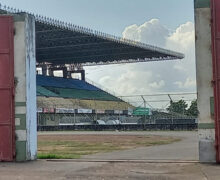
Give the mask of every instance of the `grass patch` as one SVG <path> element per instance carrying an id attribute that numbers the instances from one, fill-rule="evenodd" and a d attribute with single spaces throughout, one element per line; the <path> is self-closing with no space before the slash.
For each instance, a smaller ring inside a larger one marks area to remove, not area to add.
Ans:
<path id="1" fill-rule="evenodd" d="M 38 159 L 76 159 L 80 158 L 84 155 L 88 155 L 98 153 L 104 153 L 119 150 L 133 149 L 133 148 L 150 146 L 168 144 L 179 141 L 181 140 L 176 138 L 171 137 L 155 136 L 151 136 L 119 135 L 38 135 Z"/>
<path id="2" fill-rule="evenodd" d="M 78 159 L 81 157 L 78 155 L 65 155 L 51 154 L 39 154 L 37 155 L 38 159 Z"/>

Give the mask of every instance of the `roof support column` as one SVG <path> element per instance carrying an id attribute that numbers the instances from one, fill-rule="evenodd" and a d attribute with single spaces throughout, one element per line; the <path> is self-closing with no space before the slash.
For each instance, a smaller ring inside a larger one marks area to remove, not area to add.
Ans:
<path id="1" fill-rule="evenodd" d="M 48 68 L 46 64 L 43 64 L 42 67 L 42 75 L 47 76 L 47 72 Z"/>

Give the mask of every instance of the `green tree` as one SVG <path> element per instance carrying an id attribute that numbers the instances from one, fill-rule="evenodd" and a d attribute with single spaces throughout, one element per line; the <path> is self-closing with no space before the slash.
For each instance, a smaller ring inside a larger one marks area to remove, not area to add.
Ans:
<path id="1" fill-rule="evenodd" d="M 187 111 L 187 115 L 191 116 L 198 117 L 199 112 L 197 106 L 197 100 L 193 100 L 195 101 L 192 101 L 190 106 Z"/>
<path id="2" fill-rule="evenodd" d="M 166 109 L 171 113 L 173 112 L 181 114 L 186 114 L 186 109 L 188 105 L 187 104 L 184 100 L 180 100 L 176 102 L 170 101 L 170 106 Z"/>

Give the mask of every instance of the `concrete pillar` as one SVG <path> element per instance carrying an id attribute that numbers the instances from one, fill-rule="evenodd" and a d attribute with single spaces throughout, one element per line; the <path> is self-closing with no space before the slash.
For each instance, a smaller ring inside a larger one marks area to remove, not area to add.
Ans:
<path id="1" fill-rule="evenodd" d="M 72 78 L 72 76 L 70 75 L 72 75 L 70 71 L 67 71 L 67 78 Z"/>
<path id="2" fill-rule="evenodd" d="M 36 67 L 35 44 L 35 20 L 33 16 L 23 13 L 14 16 L 14 25 L 15 29 L 14 44 L 15 80 L 16 80 L 15 97 L 15 109 L 16 141 L 16 161 L 20 161 L 35 160 L 37 157 L 37 139 L 36 104 Z"/>
<path id="3" fill-rule="evenodd" d="M 63 74 L 63 78 L 68 78 L 68 72 L 66 67 L 64 67 L 63 69 L 62 67 Z"/>
<path id="4" fill-rule="evenodd" d="M 210 0 L 195 0 L 195 17 L 196 39 L 196 64 L 197 78 L 198 100 L 199 117 L 198 122 L 199 122 L 198 126 L 199 130 L 198 129 L 199 137 L 199 158 L 200 162 L 216 162 L 215 136 L 214 119 L 213 91 L 212 82 L 213 76 L 212 63 L 211 40 L 211 17 Z"/>
<path id="5" fill-rule="evenodd" d="M 81 80 L 85 81 L 85 70 L 81 70 Z"/>
<path id="6" fill-rule="evenodd" d="M 53 76 L 52 77 L 54 76 L 54 72 L 50 67 L 49 70 L 49 76 Z"/>
<path id="7" fill-rule="evenodd" d="M 42 66 L 42 75 L 47 76 L 47 72 L 48 68 L 46 64 L 45 64 L 43 65 Z"/>

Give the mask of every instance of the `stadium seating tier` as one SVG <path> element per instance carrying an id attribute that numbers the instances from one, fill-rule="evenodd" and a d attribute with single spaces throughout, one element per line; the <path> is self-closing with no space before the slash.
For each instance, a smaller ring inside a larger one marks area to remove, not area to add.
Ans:
<path id="1" fill-rule="evenodd" d="M 122 100 L 118 98 L 84 81 L 76 79 L 71 79 L 56 77 L 45 76 L 41 75 L 37 75 L 37 96 L 54 97 L 70 98 L 77 99 L 100 100 L 107 101 L 120 101 Z"/>

